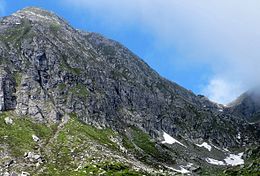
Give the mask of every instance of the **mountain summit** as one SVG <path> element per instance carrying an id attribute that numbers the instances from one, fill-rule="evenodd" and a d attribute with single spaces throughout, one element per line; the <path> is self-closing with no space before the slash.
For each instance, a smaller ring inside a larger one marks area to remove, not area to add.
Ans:
<path id="1" fill-rule="evenodd" d="M 238 116 L 247 120 L 251 122 L 260 122 L 260 98 L 259 89 L 255 89 L 248 91 L 243 94 L 240 96 L 233 102 L 229 105 L 229 110 L 230 110 L 232 114 L 236 114 Z"/>
<path id="2" fill-rule="evenodd" d="M 177 173 L 201 175 L 213 172 L 219 173 L 228 167 L 244 164 L 244 158 L 251 157 L 244 152 L 259 145 L 259 133 L 256 125 L 249 123 L 235 114 L 231 113 L 222 106 L 211 102 L 203 96 L 198 96 L 178 85 L 161 77 L 142 60 L 128 49 L 117 42 L 106 38 L 99 34 L 80 31 L 73 28 L 64 20 L 53 13 L 38 8 L 28 7 L 0 20 L 0 108 L 1 112 L 0 119 L 0 173 L 21 173 L 37 175 L 131 175 L 173 175 Z"/>

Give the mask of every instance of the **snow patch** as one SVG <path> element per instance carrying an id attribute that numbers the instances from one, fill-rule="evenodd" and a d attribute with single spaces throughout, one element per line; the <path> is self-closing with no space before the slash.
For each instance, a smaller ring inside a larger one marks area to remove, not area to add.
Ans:
<path id="1" fill-rule="evenodd" d="M 243 153 L 238 153 L 240 154 L 229 154 L 229 156 L 224 159 L 224 163 L 223 161 L 216 160 L 211 158 L 206 158 L 206 161 L 211 164 L 216 165 L 228 165 L 235 166 L 244 164 L 244 160 L 242 159 Z"/>
<path id="2" fill-rule="evenodd" d="M 211 151 L 212 148 L 208 143 L 204 142 L 201 144 L 195 144 L 199 147 L 203 147 L 210 151 Z"/>
<path id="3" fill-rule="evenodd" d="M 237 139 L 239 139 L 240 141 L 241 137 L 241 133 L 239 132 L 237 135 Z"/>
<path id="4" fill-rule="evenodd" d="M 167 143 L 168 144 L 172 144 L 177 143 L 187 148 L 186 146 L 177 140 L 175 139 L 165 132 L 163 132 L 164 141 L 162 141 L 163 144 Z"/>
<path id="5" fill-rule="evenodd" d="M 244 164 L 244 160 L 242 159 L 243 153 L 243 152 L 236 155 L 237 154 L 231 154 L 225 159 L 224 160 L 227 164 L 228 165 L 235 166 Z"/>
<path id="6" fill-rule="evenodd" d="M 35 135 L 32 135 L 32 139 L 36 142 L 40 141 L 40 138 Z"/>
<path id="7" fill-rule="evenodd" d="M 230 152 L 227 148 L 223 148 L 223 151 L 228 152 Z"/>
<path id="8" fill-rule="evenodd" d="M 195 164 L 191 163 L 189 163 L 185 166 L 188 167 L 189 167 L 189 168 L 193 166 Z"/>
<path id="9" fill-rule="evenodd" d="M 186 169 L 182 167 L 184 166 L 180 166 L 180 169 L 175 169 L 171 167 L 166 166 L 167 168 L 176 172 L 184 174 L 190 173 L 191 172 Z"/>
<path id="10" fill-rule="evenodd" d="M 222 161 L 217 160 L 210 158 L 206 158 L 206 160 L 209 164 L 218 165 L 224 165 L 226 164 Z"/>

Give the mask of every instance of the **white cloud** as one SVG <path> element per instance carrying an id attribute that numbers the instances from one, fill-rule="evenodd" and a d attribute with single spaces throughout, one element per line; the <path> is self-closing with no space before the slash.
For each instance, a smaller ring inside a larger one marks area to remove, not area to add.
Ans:
<path id="1" fill-rule="evenodd" d="M 235 83 L 231 81 L 226 81 L 221 79 L 213 78 L 210 82 L 204 89 L 202 92 L 204 94 L 211 98 L 212 101 L 216 102 L 220 102 L 224 104 L 228 104 L 229 103 L 237 97 L 243 90 L 241 87 L 244 87 L 239 84 L 240 83 Z"/>
<path id="2" fill-rule="evenodd" d="M 183 57 L 181 58 L 187 62 L 196 62 L 206 64 L 213 69 L 213 74 L 209 80 L 209 84 L 202 91 L 210 98 L 216 101 L 224 103 L 230 100 L 255 83 L 260 83 L 260 54 L 259 50 L 260 42 L 260 10 L 260 0 L 254 0 L 249 1 L 241 0 L 216 0 L 212 1 L 204 0 L 198 0 L 194 1 L 188 0 L 123 0 L 65 0 L 69 5 L 86 10 L 97 17 L 101 19 L 106 23 L 110 23 L 114 25 L 123 25 L 121 26 L 136 24 L 140 26 L 143 30 L 153 34 L 156 39 L 157 46 L 169 46 L 175 48 Z"/>

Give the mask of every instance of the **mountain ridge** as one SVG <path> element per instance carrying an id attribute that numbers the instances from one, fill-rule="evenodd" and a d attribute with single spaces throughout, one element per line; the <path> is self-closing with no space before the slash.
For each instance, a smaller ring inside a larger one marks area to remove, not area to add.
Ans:
<path id="1" fill-rule="evenodd" d="M 68 170 L 75 170 L 82 161 L 86 166 L 91 163 L 84 160 L 94 157 L 97 151 L 108 153 L 101 156 L 102 160 L 112 157 L 115 161 L 126 161 L 132 168 L 134 161 L 139 163 L 141 171 L 152 174 L 152 170 L 158 174 L 171 174 L 184 169 L 190 173 L 214 169 L 219 167 L 227 167 L 227 163 L 223 166 L 219 166 L 210 162 L 215 160 L 224 163 L 224 158 L 244 151 L 232 149 L 258 145 L 259 134 L 256 126 L 228 112 L 222 107 L 201 96 L 197 96 L 184 88 L 162 77 L 131 51 L 117 42 L 95 33 L 84 32 L 74 29 L 65 21 L 52 13 L 36 8 L 26 8 L 0 20 L 0 59 L 1 63 L 0 84 L 0 105 L 2 113 L 2 120 L 6 120 L 7 124 L 1 127 L 7 130 L 9 118 L 13 119 L 17 125 L 23 125 L 25 119 L 29 120 L 29 130 L 40 134 L 34 126 L 40 124 L 41 128 L 49 132 L 42 134 L 40 143 L 35 142 L 39 150 L 35 150 L 29 147 L 20 149 L 26 153 L 34 151 L 39 154 L 44 161 L 37 161 L 38 167 L 32 166 L 31 172 L 37 171 L 42 174 L 54 167 L 58 169 L 57 176 Z M 0 165 L 1 170 L 23 171 L 20 164 L 26 163 L 23 154 L 16 155 L 10 154 L 15 150 L 10 149 L 14 144 L 7 137 L 2 144 L 4 148 L 1 154 L 8 158 L 7 161 L 15 161 L 16 165 L 7 167 Z M 51 160 L 59 162 L 58 156 L 52 156 L 57 152 L 62 156 L 66 153 L 64 161 L 64 166 L 50 165 Z M 72 135 L 83 144 L 78 152 L 67 152 L 78 149 Z M 168 134 L 173 142 L 163 142 L 164 134 Z M 72 167 L 68 163 L 72 158 L 77 161 Z M 83 149 L 93 151 L 84 155 Z M 165 173 L 159 171 L 161 166 L 165 169 Z M 93 143 L 98 149 L 89 147 Z M 210 145 L 214 153 L 206 147 Z M 104 163 L 100 161 L 99 165 L 100 169 Z M 30 135 L 26 133 L 29 142 Z M 1 135 L 6 136 L 4 130 Z M 65 144 L 65 151 L 61 150 Z M 15 128 L 11 134 L 16 133 Z M 188 166 L 191 161 L 193 166 Z M 120 169 L 126 167 L 120 165 Z M 127 156 L 128 151 L 132 154 Z M 77 157 L 82 155 L 82 159 Z M 54 129 L 49 128 L 53 125 Z M 93 160 L 98 163 L 97 159 Z"/>

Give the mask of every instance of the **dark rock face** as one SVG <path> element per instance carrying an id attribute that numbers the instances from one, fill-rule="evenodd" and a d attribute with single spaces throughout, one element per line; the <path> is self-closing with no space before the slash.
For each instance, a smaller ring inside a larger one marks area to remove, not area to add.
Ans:
<path id="1" fill-rule="evenodd" d="M 12 110 L 15 109 L 16 105 L 16 96 L 14 95 L 15 91 L 15 80 L 11 77 L 10 72 L 5 69 L 7 68 L 2 68 L 4 67 L 0 68 L 0 111 Z"/>
<path id="2" fill-rule="evenodd" d="M 258 90 L 252 90 L 243 94 L 236 100 L 230 104 L 228 109 L 230 112 L 231 113 L 243 118 L 251 122 L 260 122 L 260 95 L 258 92 Z"/>
<path id="3" fill-rule="evenodd" d="M 100 127 L 111 127 L 120 131 L 125 127 L 129 125 L 137 126 L 156 138 L 164 131 L 174 136 L 188 140 L 203 139 L 211 141 L 220 146 L 234 146 L 245 142 L 249 142 L 249 138 L 243 138 L 238 142 L 236 136 L 238 132 L 255 137 L 249 132 L 252 128 L 244 121 L 235 117 L 231 114 L 223 113 L 220 106 L 198 96 L 174 83 L 162 78 L 137 56 L 123 46 L 98 34 L 79 31 L 72 28 L 64 20 L 49 12 L 36 8 L 26 8 L 10 16 L 3 18 L 0 22 L 0 37 L 1 65 L 9 70 L 8 79 L 5 73 L 1 74 L 1 86 L 0 90 L 1 98 L 1 110 L 16 108 L 17 114 L 32 116 L 35 121 L 46 122 L 60 122 L 65 114 L 75 113 L 83 122 Z M 11 77 L 15 77 L 16 87 L 13 81 Z M 16 97 L 12 96 L 16 89 Z"/>

